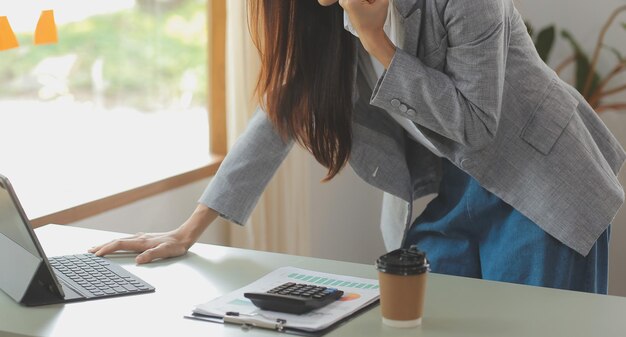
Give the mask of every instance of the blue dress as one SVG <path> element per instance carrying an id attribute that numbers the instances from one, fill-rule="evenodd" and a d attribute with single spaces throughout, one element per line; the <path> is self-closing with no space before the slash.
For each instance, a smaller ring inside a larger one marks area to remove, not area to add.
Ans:
<path id="1" fill-rule="evenodd" d="M 610 228 L 603 233 L 587 256 L 583 256 L 560 242 L 542 230 L 539 226 L 493 194 L 485 189 L 473 178 L 447 160 L 443 158 L 443 176 L 438 196 L 430 202 L 425 210 L 414 222 L 408 232 L 406 245 L 417 244 L 420 249 L 426 252 L 433 272 L 499 281 L 606 294 L 608 279 L 608 247 Z"/>

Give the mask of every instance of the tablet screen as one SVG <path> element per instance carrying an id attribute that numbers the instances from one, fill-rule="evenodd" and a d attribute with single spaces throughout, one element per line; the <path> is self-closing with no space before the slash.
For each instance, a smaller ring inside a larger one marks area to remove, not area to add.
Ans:
<path id="1" fill-rule="evenodd" d="M 29 224 L 24 222 L 17 207 L 12 199 L 6 186 L 0 180 L 0 233 L 7 237 L 38 258 L 40 255 L 31 237 L 27 228 Z"/>

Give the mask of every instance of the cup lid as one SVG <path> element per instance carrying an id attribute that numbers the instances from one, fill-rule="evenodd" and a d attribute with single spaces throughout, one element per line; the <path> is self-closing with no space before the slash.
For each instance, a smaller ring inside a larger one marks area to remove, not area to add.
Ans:
<path id="1" fill-rule="evenodd" d="M 426 254 L 418 249 L 415 245 L 414 245 L 409 248 L 401 248 L 390 252 L 379 257 L 376 262 L 377 269 L 382 272 L 399 275 L 413 275 L 425 273 L 429 270 L 429 264 L 426 258 Z"/>

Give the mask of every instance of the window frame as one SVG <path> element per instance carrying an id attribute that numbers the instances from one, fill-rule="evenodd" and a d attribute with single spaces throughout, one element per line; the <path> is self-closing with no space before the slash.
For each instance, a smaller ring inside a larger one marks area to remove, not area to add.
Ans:
<path id="1" fill-rule="evenodd" d="M 209 34 L 207 42 L 212 48 L 207 58 L 208 76 L 208 105 L 207 109 L 209 124 L 210 146 L 210 153 L 209 158 L 204 166 L 184 172 L 138 187 L 77 205 L 45 215 L 31 219 L 32 226 L 36 228 L 50 223 L 61 224 L 66 224 L 78 221 L 151 196 L 158 194 L 213 176 L 217 171 L 227 151 L 225 63 L 226 59 L 226 0 L 207 0 L 207 22 Z"/>

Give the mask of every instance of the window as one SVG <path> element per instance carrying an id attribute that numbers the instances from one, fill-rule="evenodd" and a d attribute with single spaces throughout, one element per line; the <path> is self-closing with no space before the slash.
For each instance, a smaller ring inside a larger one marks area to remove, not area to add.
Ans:
<path id="1" fill-rule="evenodd" d="M 101 203 L 48 221 L 68 222 L 159 191 L 154 184 L 176 176 L 179 184 L 214 172 L 219 156 L 210 154 L 218 145 L 209 143 L 210 136 L 219 143 L 223 133 L 218 127 L 216 136 L 209 134 L 208 102 L 219 103 L 223 84 L 207 81 L 208 74 L 219 80 L 219 69 L 208 70 L 208 60 L 223 61 L 223 43 L 206 43 L 223 33 L 223 27 L 208 29 L 207 15 L 217 15 L 208 5 L 224 7 L 224 1 L 190 0 L 113 0 L 93 2 L 78 0 L 55 1 L 53 11 L 59 43 L 36 45 L 33 40 L 41 10 L 47 10 L 39 0 L 22 0 L 12 4 L 6 13 L 8 22 L 19 42 L 19 47 L 0 52 L 0 145 L 0 172 L 11 180 L 30 218 L 37 218 L 108 199 L 108 206 Z M 222 104 L 210 117 L 220 123 L 224 109 Z M 193 171 L 193 177 L 181 180 L 181 176 Z M 123 200 L 113 198 L 123 192 Z M 212 28 L 224 19 L 211 23 Z"/>

